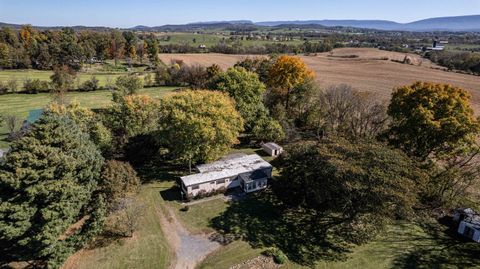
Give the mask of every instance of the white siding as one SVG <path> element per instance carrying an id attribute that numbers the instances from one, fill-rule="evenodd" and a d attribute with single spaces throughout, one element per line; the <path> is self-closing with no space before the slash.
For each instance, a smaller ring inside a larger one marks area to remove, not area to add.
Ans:
<path id="1" fill-rule="evenodd" d="M 262 148 L 264 151 L 265 152 L 270 156 L 274 156 L 274 153 L 272 149 L 265 145 L 262 145 Z"/>
<path id="2" fill-rule="evenodd" d="M 188 195 L 192 196 L 196 196 L 199 192 L 204 191 L 208 193 L 214 191 L 224 188 L 227 189 L 237 187 L 239 186 L 239 181 L 234 179 L 236 179 L 236 177 L 231 178 L 219 179 L 217 180 L 199 184 L 196 186 L 200 187 L 197 189 L 193 189 L 194 186 L 189 186 L 188 189 Z M 218 181 L 224 181 L 222 180 L 226 181 L 223 183 L 218 183 Z"/>

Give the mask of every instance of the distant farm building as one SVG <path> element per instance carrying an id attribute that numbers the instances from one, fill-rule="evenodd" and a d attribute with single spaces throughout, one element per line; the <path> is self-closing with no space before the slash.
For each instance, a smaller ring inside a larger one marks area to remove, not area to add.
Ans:
<path id="1" fill-rule="evenodd" d="M 271 156 L 275 157 L 279 155 L 283 152 L 283 148 L 277 144 L 272 142 L 268 142 L 270 143 L 266 143 L 262 144 L 262 148 L 264 152 L 265 152 L 270 156 Z"/>
<path id="2" fill-rule="evenodd" d="M 456 223 L 458 223 L 458 228 L 457 232 L 462 235 L 476 242 L 480 242 L 480 215 L 473 210 L 469 208 L 465 209 L 460 209 L 456 210 L 453 218 Z"/>
<path id="3" fill-rule="evenodd" d="M 240 155 L 230 156 L 218 161 L 209 164 L 199 165 L 196 168 L 199 173 L 181 177 L 181 184 L 182 194 L 189 198 L 210 193 L 219 192 L 234 188 L 240 187 L 244 192 L 248 193 L 267 188 L 267 181 L 271 178 L 272 170 L 272 166 L 256 154 L 249 155 L 241 154 Z"/>
<path id="4" fill-rule="evenodd" d="M 432 45 L 432 47 L 427 47 L 427 50 L 432 51 L 443 51 L 445 48 L 445 46 L 441 45 L 438 44 L 445 44 L 447 43 L 442 43 L 438 41 L 434 41 Z"/>

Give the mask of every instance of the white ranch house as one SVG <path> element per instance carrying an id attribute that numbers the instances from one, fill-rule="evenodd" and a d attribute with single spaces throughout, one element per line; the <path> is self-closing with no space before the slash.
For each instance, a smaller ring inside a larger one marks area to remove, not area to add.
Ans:
<path id="1" fill-rule="evenodd" d="M 267 181 L 271 178 L 272 166 L 256 154 L 248 155 L 242 154 L 228 157 L 212 163 L 199 165 L 196 168 L 199 173 L 181 177 L 181 184 L 182 194 L 188 197 L 194 197 L 203 193 L 207 193 L 239 187 L 244 191 L 248 193 L 267 188 Z"/>
<path id="2" fill-rule="evenodd" d="M 473 210 L 469 208 L 465 209 L 461 209 L 456 211 L 453 219 L 458 223 L 458 228 L 457 232 L 462 235 L 476 242 L 480 243 L 480 215 Z"/>

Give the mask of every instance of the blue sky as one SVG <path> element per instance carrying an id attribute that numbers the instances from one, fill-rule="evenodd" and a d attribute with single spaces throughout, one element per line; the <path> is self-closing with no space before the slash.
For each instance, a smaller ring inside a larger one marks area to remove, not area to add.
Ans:
<path id="1" fill-rule="evenodd" d="M 59 25 L 83 25 L 92 26 L 97 25 L 115 27 L 129 27 L 137 25 L 144 25 L 153 26 L 167 24 L 178 24 L 201 21 L 232 20 L 246 19 L 255 21 L 278 20 L 337 19 L 378 19 L 393 20 L 399 22 L 407 22 L 432 17 L 480 14 L 480 0 L 329 0 L 172 0 L 168 1 L 158 0 L 34 0 L 0 0 L 0 22 L 17 23 L 27 23 L 46 26 Z"/>

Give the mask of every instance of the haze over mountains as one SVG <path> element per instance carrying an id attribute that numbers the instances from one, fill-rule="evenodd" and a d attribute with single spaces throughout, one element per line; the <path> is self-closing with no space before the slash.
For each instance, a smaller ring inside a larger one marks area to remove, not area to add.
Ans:
<path id="1" fill-rule="evenodd" d="M 480 15 L 472 15 L 468 16 L 444 17 L 433 18 L 406 23 L 401 23 L 385 20 L 307 20 L 285 21 L 274 21 L 254 22 L 247 20 L 225 21 L 218 21 L 200 22 L 176 25 L 150 26 L 139 25 L 128 29 L 146 31 L 173 31 L 192 30 L 200 28 L 218 28 L 238 25 L 253 26 L 264 26 L 268 27 L 286 25 L 290 26 L 295 25 L 315 25 L 329 27 L 348 27 L 372 29 L 382 30 L 407 31 L 480 31 Z M 77 29 L 96 29 L 105 30 L 110 28 L 100 26 L 96 27 L 78 26 L 73 27 Z M 8 26 L 14 28 L 18 28 L 22 25 L 15 24 L 0 23 L 0 26 Z M 46 29 L 59 28 L 60 26 L 53 27 L 35 26 L 40 29 Z"/>
<path id="2" fill-rule="evenodd" d="M 393 21 L 381 20 L 318 20 L 296 21 L 279 21 L 259 22 L 255 23 L 256 25 L 267 26 L 275 26 L 287 24 L 290 25 L 317 24 L 329 27 L 338 26 L 348 27 L 365 28 L 383 30 L 417 31 L 480 31 L 480 15 L 472 15 L 470 16 L 444 17 L 426 19 L 408 23 L 398 23 Z"/>

